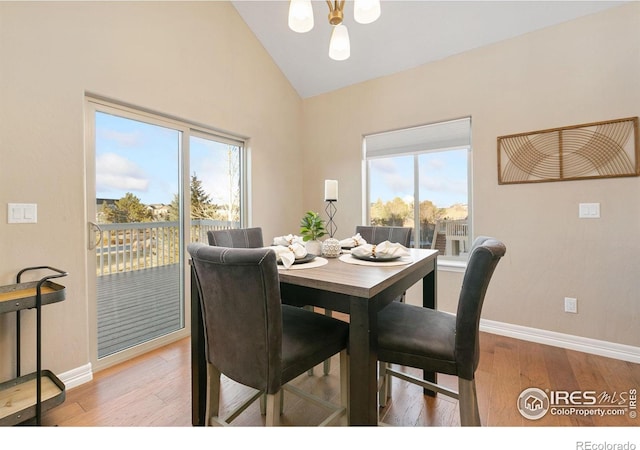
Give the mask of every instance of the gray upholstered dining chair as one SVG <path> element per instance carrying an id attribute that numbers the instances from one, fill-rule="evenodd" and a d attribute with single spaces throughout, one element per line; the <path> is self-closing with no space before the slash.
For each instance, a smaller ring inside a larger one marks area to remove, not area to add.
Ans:
<path id="1" fill-rule="evenodd" d="M 210 246 L 199 242 L 187 246 L 195 272 L 196 282 L 202 308 L 207 366 L 207 387 L 206 424 L 227 425 L 264 393 L 266 397 L 266 425 L 278 425 L 280 418 L 280 399 L 283 389 L 306 398 L 315 399 L 314 403 L 331 410 L 331 414 L 321 425 L 329 424 L 346 413 L 348 365 L 347 351 L 349 327 L 345 322 L 300 308 L 281 304 L 278 270 L 275 252 L 268 248 L 245 249 Z M 340 352 L 341 405 L 332 405 L 322 399 L 318 399 L 288 383 L 314 366 Z M 220 418 L 220 374 L 258 391 L 225 418 Z"/>
<path id="2" fill-rule="evenodd" d="M 212 230 L 207 232 L 207 234 L 209 245 L 222 247 L 237 248 L 257 248 L 264 247 L 262 229 L 259 227 L 254 227 L 252 228 L 226 229 L 220 230 Z"/>
<path id="3" fill-rule="evenodd" d="M 481 425 L 477 402 L 475 374 L 479 361 L 479 323 L 485 295 L 496 266 L 506 251 L 505 244 L 495 239 L 483 236 L 475 239 L 464 275 L 456 315 L 440 311 L 397 302 L 393 302 L 378 312 L 378 355 L 380 375 L 380 405 L 385 406 L 390 394 L 390 376 L 394 376 L 436 392 L 458 399 L 461 425 Z M 391 368 L 390 364 L 416 368 L 426 371 L 453 375 L 458 377 L 458 390 L 455 391 Z"/>
<path id="4" fill-rule="evenodd" d="M 356 226 L 355 232 L 360 234 L 362 238 L 370 244 L 379 244 L 384 241 L 388 241 L 401 244 L 409 249 L 411 245 L 412 228 L 408 227 L 373 226 Z"/>
<path id="5" fill-rule="evenodd" d="M 263 235 L 261 227 L 254 227 L 250 228 L 229 229 L 215 230 L 207 231 L 209 245 L 221 247 L 236 248 L 257 248 L 264 247 Z M 330 360 L 324 361 L 324 374 L 328 376 L 330 369 Z M 308 372 L 309 376 L 313 376 L 313 367 Z M 309 310 L 313 310 L 313 307 L 305 307 Z M 264 404 L 261 404 L 261 408 L 264 409 Z"/>

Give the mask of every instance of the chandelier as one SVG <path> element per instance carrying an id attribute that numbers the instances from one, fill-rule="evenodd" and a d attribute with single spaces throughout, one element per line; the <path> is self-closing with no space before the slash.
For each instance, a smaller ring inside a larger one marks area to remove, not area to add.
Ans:
<path id="1" fill-rule="evenodd" d="M 329 10 L 328 18 L 329 22 L 333 27 L 329 47 L 329 58 L 339 61 L 348 59 L 350 55 L 350 44 L 348 31 L 346 27 L 343 23 L 343 13 L 345 1 L 332 1 L 326 0 Z M 291 30 L 301 33 L 310 31 L 314 25 L 314 20 L 311 0 L 291 0 L 289 9 L 288 24 Z M 380 15 L 380 0 L 354 0 L 354 18 L 356 22 L 363 24 L 373 23 Z"/>

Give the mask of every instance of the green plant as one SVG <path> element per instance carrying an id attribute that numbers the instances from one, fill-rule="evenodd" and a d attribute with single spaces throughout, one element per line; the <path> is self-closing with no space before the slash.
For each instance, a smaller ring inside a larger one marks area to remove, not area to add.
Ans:
<path id="1" fill-rule="evenodd" d="M 324 220 L 320 217 L 318 213 L 309 210 L 301 220 L 300 227 L 301 225 L 300 232 L 304 241 L 316 240 L 326 234 L 326 232 L 324 224 L 325 224 Z"/>

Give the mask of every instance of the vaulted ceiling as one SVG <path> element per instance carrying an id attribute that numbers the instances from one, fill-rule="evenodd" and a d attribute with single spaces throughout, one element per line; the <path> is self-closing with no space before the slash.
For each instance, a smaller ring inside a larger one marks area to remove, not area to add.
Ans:
<path id="1" fill-rule="evenodd" d="M 289 30 L 287 23 L 289 0 L 257 1 L 240 0 L 232 2 L 238 12 L 300 95 L 305 98 L 331 91 L 363 81 L 398 72 L 490 44 L 620 5 L 623 1 L 455 1 L 425 1 L 381 0 L 382 15 L 376 22 L 366 25 L 356 23 L 353 18 L 353 1 L 346 1 L 344 24 L 348 27 L 351 44 L 351 57 L 345 61 L 335 61 L 327 57 L 331 28 L 327 18 L 328 8 L 326 1 L 313 1 L 315 27 L 309 32 L 302 34 Z"/>

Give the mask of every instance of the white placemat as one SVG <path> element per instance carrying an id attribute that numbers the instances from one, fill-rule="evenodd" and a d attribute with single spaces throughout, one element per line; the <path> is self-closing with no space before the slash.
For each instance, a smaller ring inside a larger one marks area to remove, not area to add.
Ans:
<path id="1" fill-rule="evenodd" d="M 293 270 L 306 269 L 318 267 L 325 265 L 329 262 L 327 259 L 321 257 L 317 257 L 311 261 L 307 263 L 299 264 L 294 264 L 288 269 L 281 265 L 277 265 L 279 270 Z"/>
<path id="2" fill-rule="evenodd" d="M 339 257 L 340 261 L 351 264 L 373 266 L 394 266 L 410 264 L 413 262 L 412 256 L 403 256 L 396 260 L 383 262 L 378 262 L 362 260 L 358 259 L 354 257 L 350 254 L 344 254 Z"/>

